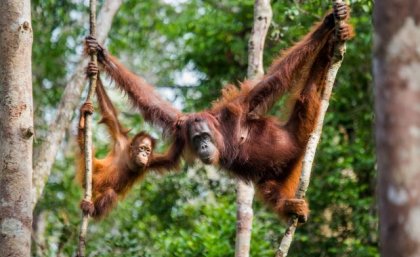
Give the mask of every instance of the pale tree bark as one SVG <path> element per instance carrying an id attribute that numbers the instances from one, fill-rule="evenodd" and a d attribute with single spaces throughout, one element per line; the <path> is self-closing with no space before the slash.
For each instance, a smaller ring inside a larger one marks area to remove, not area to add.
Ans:
<path id="1" fill-rule="evenodd" d="M 66 130 L 70 124 L 76 108 L 81 100 L 81 96 L 85 83 L 85 74 L 84 70 L 87 63 L 87 58 L 81 56 L 79 61 L 74 71 L 69 80 L 61 98 L 54 121 L 50 124 L 50 128 L 47 134 L 48 136 L 38 150 L 34 160 L 33 189 L 32 207 L 34 208 L 42 193 L 51 171 L 58 150 L 65 135 Z M 106 0 L 101 9 L 98 16 L 97 37 L 98 41 L 103 44 L 111 27 L 113 18 L 120 6 L 123 0 Z"/>
<path id="2" fill-rule="evenodd" d="M 92 144 L 92 114 L 86 112 L 85 116 L 84 133 L 84 144 L 85 178 L 85 184 L 84 201 L 89 202 L 92 200 L 92 177 L 93 173 Z M 86 238 L 88 227 L 89 218 L 89 214 L 82 211 L 82 220 L 80 228 L 79 237 L 79 241 L 78 248 L 77 257 L 84 257 L 86 250 Z M 90 0 L 90 37 L 96 37 L 96 0 Z M 90 74 L 89 79 L 89 88 L 87 97 L 85 103 L 91 102 L 95 91 L 97 79 L 97 75 Z M 97 52 L 95 51 L 90 53 L 90 61 L 97 67 Z"/>
<path id="3" fill-rule="evenodd" d="M 45 256 L 46 255 L 45 251 L 47 247 L 47 242 L 45 236 L 45 232 L 47 223 L 46 221 L 47 215 L 48 215 L 46 211 L 42 211 L 42 212 L 34 214 L 33 216 L 32 233 L 32 244 L 33 251 L 37 257 Z"/>
<path id="4" fill-rule="evenodd" d="M 263 52 L 266 35 L 272 19 L 272 12 L 270 2 L 269 0 L 256 0 L 254 6 L 254 23 L 251 35 L 248 44 L 249 49 L 248 62 L 248 69 L 247 74 L 249 79 L 256 80 L 260 79 L 264 75 L 263 64 Z M 235 257 L 248 257 L 250 250 L 253 213 L 252 205 L 254 194 L 254 189 L 252 184 L 247 184 L 240 180 L 237 180 L 237 223 L 235 253 Z"/>
<path id="5" fill-rule="evenodd" d="M 334 54 L 331 66 L 327 72 L 326 83 L 322 96 L 315 128 L 311 134 L 307 144 L 302 162 L 302 170 L 299 185 L 295 196 L 299 199 L 304 198 L 309 185 L 312 168 L 318 144 L 321 136 L 324 119 L 329 105 L 329 101 L 332 91 L 337 73 L 341 65 L 345 52 L 346 47 L 344 42 L 340 42 L 335 45 Z M 286 230 L 276 254 L 276 257 L 286 257 L 288 253 L 298 222 L 297 216 L 289 220 L 287 225 Z M 333 0 L 332 3 L 339 3 L 343 0 Z"/>
<path id="6" fill-rule="evenodd" d="M 31 23 L 30 0 L 1 0 L 0 5 L 0 50 L 0 186 L 0 256 L 30 256 L 32 212 L 31 205 L 32 152 L 33 134 L 33 111 L 32 88 L 31 57 L 33 37 Z"/>
<path id="7" fill-rule="evenodd" d="M 378 181 L 379 195 L 381 257 L 409 257 L 420 256 L 420 113 L 420 2 L 416 0 L 399 1 L 395 0 L 382 0 L 376 2 L 374 13 L 374 69 L 376 128 L 376 142 L 379 177 Z"/>

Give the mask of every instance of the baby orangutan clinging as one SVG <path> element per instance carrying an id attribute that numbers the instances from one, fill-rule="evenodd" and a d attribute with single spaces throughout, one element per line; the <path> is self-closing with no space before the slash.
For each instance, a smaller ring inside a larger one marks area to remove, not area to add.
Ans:
<path id="1" fill-rule="evenodd" d="M 148 170 L 169 170 L 178 166 L 178 161 L 171 161 L 179 159 L 178 155 L 179 151 L 177 144 L 173 144 L 165 155 L 153 155 L 153 150 L 155 146 L 155 139 L 145 132 L 140 132 L 131 139 L 128 135 L 128 131 L 122 127 L 117 118 L 117 113 L 113 105 L 104 89 L 102 82 L 98 76 L 96 91 L 100 112 L 102 117 L 101 122 L 107 126 L 113 142 L 112 148 L 104 159 L 93 158 L 92 202 L 88 201 L 82 200 L 81 205 L 81 209 L 86 213 L 97 219 L 104 217 L 116 204 L 119 196 L 123 197 L 136 181 L 142 179 Z M 93 107 L 92 103 L 88 102 L 81 107 L 78 134 L 78 142 L 81 152 L 79 159 L 77 178 L 83 186 L 85 182 L 84 151 L 85 123 L 85 113 L 93 113 Z M 89 63 L 87 70 L 88 74 L 98 74 L 98 69 L 93 63 Z"/>

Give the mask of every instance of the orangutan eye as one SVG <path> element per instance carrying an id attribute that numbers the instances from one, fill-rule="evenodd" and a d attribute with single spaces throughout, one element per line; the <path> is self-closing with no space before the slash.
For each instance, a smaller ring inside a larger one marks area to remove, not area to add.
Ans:
<path id="1" fill-rule="evenodd" d="M 145 146 L 141 145 L 143 146 L 138 147 L 138 151 L 140 152 L 144 152 L 148 154 L 148 156 L 151 152 L 151 149 L 149 147 Z"/>
<path id="2" fill-rule="evenodd" d="M 211 143 L 212 139 L 211 136 L 207 133 L 203 133 L 201 136 L 201 138 L 202 140 L 208 142 L 206 141 L 210 141 Z"/>

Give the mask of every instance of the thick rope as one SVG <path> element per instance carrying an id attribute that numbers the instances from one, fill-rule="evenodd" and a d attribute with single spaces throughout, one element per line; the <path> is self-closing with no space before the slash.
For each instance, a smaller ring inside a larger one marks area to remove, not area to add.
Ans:
<path id="1" fill-rule="evenodd" d="M 92 122 L 91 114 L 86 113 L 85 120 L 85 128 L 84 126 L 85 134 L 84 144 L 85 168 L 85 188 L 84 201 L 91 201 L 92 197 L 92 132 L 91 126 Z M 77 257 L 84 257 L 86 248 L 86 238 L 89 218 L 89 214 L 82 213 L 82 221 L 80 229 L 79 238 Z M 96 0 L 90 0 L 90 35 L 96 38 Z M 97 76 L 95 75 L 89 75 L 89 89 L 87 97 L 85 102 L 91 102 L 91 99 L 95 91 Z M 89 52 L 91 61 L 97 65 L 97 52 Z"/>
<path id="2" fill-rule="evenodd" d="M 326 85 L 322 95 L 319 112 L 315 129 L 311 134 L 307 145 L 302 163 L 302 171 L 298 188 L 296 194 L 296 198 L 300 199 L 305 197 L 306 192 L 309 185 L 310 177 L 317 146 L 321 136 L 324 119 L 328 106 L 336 75 L 341 65 L 344 55 L 346 47 L 344 42 L 340 42 L 335 45 L 332 64 L 328 71 L 326 80 Z M 276 254 L 276 257 L 286 257 L 292 241 L 296 228 L 298 222 L 297 217 L 289 219 L 286 230 Z M 342 0 L 333 0 L 333 4 L 342 2 Z M 336 28 L 338 28 L 340 24 L 336 24 Z M 335 21 L 339 23 L 344 21 Z"/>

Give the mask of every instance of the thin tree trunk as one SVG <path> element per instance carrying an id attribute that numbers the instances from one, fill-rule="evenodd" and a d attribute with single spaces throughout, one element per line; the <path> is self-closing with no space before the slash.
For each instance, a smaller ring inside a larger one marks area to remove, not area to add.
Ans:
<path id="1" fill-rule="evenodd" d="M 270 3 L 270 0 L 256 0 L 254 6 L 254 23 L 253 27 L 248 44 L 248 66 L 247 75 L 249 79 L 255 80 L 259 79 L 264 75 L 263 64 L 263 56 L 265 40 L 269 27 L 271 23 L 272 15 L 272 11 Z"/>
<path id="2" fill-rule="evenodd" d="M 31 200 L 32 156 L 32 147 L 34 130 L 33 125 L 32 77 L 31 70 L 31 57 L 33 37 L 31 24 L 30 5 L 30 0 L 1 0 L 0 5 L 0 60 L 0 193 L 0 256 L 30 256 L 32 215 Z"/>
<path id="3" fill-rule="evenodd" d="M 420 182 L 420 43 L 420 2 L 416 0 L 397 1 L 393 0 L 382 0 L 376 2 L 374 13 L 375 44 L 374 51 L 374 69 L 376 128 L 376 138 L 379 178 L 378 182 L 379 194 L 379 201 L 381 256 L 387 257 L 420 256 L 420 192 L 419 188 Z"/>
<path id="4" fill-rule="evenodd" d="M 250 254 L 253 214 L 252 204 L 254 195 L 254 188 L 252 184 L 247 184 L 242 181 L 238 179 L 237 182 L 237 202 L 236 200 L 237 208 L 237 220 L 236 229 L 235 252 L 235 257 L 248 257 Z"/>
<path id="5" fill-rule="evenodd" d="M 49 131 L 47 134 L 48 136 L 40 147 L 34 160 L 33 193 L 32 206 L 34 208 L 42 193 L 51 171 L 58 150 L 64 137 L 66 128 L 69 126 L 77 105 L 80 103 L 82 93 L 85 83 L 85 74 L 84 70 L 87 63 L 87 59 L 81 56 L 80 60 L 68 82 L 60 101 L 55 120 L 51 123 Z M 120 6 L 123 0 L 106 0 L 98 15 L 97 37 L 99 42 L 103 43 L 105 40 L 111 27 L 113 18 Z"/>
<path id="6" fill-rule="evenodd" d="M 332 64 L 328 71 L 326 79 L 326 84 L 322 95 L 319 112 L 315 129 L 311 134 L 306 147 L 304 157 L 302 161 L 302 171 L 298 188 L 296 194 L 296 198 L 300 199 L 304 198 L 309 185 L 313 162 L 315 157 L 317 147 L 322 133 L 322 129 L 325 115 L 329 105 L 329 101 L 332 91 L 337 73 L 341 65 L 345 52 L 346 47 L 344 41 L 335 46 L 333 59 L 332 60 Z M 285 233 L 276 254 L 276 257 L 286 257 L 288 253 L 298 222 L 297 217 L 289 219 Z M 333 0 L 332 3 L 341 3 L 343 0 Z"/>
<path id="7" fill-rule="evenodd" d="M 258 80 L 264 74 L 263 67 L 263 56 L 264 44 L 267 32 L 271 22 L 272 12 L 269 0 L 256 0 L 254 7 L 254 23 L 253 28 L 249 42 L 248 70 L 247 73 L 249 79 Z M 239 180 L 237 182 L 237 227 L 236 234 L 235 257 L 248 257 L 250 252 L 251 237 L 253 214 L 252 204 L 254 193 L 254 189 L 252 184 L 247 184 Z"/>
<path id="8" fill-rule="evenodd" d="M 46 222 L 47 214 L 46 210 L 41 212 L 33 215 L 32 234 L 32 243 L 33 243 L 32 247 L 32 251 L 35 255 L 36 257 L 40 257 L 45 256 L 46 244 L 45 234 L 46 228 Z"/>
<path id="9" fill-rule="evenodd" d="M 85 116 L 84 133 L 84 146 L 85 172 L 85 186 L 84 201 L 90 202 L 92 198 L 92 175 L 93 171 L 92 146 L 92 114 L 86 112 Z M 86 238 L 88 226 L 89 218 L 89 214 L 82 211 L 82 222 L 80 227 L 79 238 L 78 250 L 77 257 L 84 257 L 86 249 Z M 96 0 L 90 0 L 90 37 L 96 37 Z M 97 75 L 92 75 L 92 73 L 89 77 L 89 85 L 88 94 L 85 103 L 91 102 L 94 94 L 97 82 Z M 90 61 L 97 67 L 97 52 L 90 52 Z"/>

